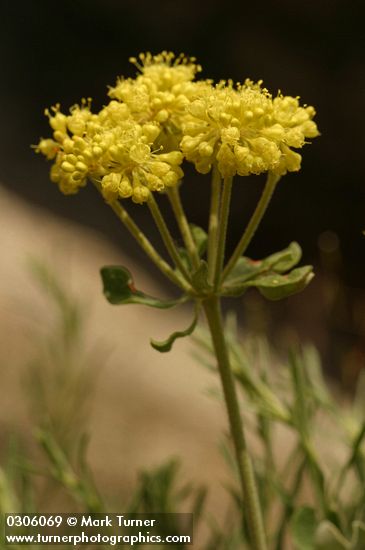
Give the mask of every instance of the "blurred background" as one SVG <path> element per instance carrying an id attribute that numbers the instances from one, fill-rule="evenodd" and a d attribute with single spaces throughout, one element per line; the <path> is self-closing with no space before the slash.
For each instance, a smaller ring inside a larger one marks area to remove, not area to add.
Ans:
<path id="1" fill-rule="evenodd" d="M 82 98 L 91 96 L 97 110 L 107 101 L 107 84 L 113 85 L 118 75 L 132 76 L 135 68 L 127 62 L 129 57 L 148 50 L 155 53 L 165 49 L 196 56 L 203 67 L 202 77 L 263 80 L 269 91 L 301 96 L 303 102 L 315 106 L 321 137 L 304 148 L 301 173 L 286 176 L 280 184 L 266 217 L 249 250 L 249 254 L 257 258 L 285 247 L 293 240 L 299 241 L 304 251 L 304 263 L 314 263 L 317 277 L 303 295 L 267 307 L 253 294 L 248 296 L 243 318 L 248 324 L 256 323 L 262 330 L 270 332 L 278 346 L 294 331 L 303 339 L 313 341 L 319 348 L 328 370 L 350 388 L 364 362 L 365 306 L 365 238 L 362 233 L 365 227 L 364 140 L 365 44 L 361 3 L 342 0 L 308 0 L 304 3 L 294 3 L 288 0 L 264 0 L 260 3 L 211 0 L 207 2 L 159 0 L 154 1 L 78 0 L 19 2 L 4 0 L 1 5 L 0 180 L 2 184 L 28 201 L 60 216 L 96 229 L 138 262 L 144 261 L 131 240 L 122 230 L 91 186 L 77 196 L 65 197 L 49 182 L 47 166 L 42 157 L 36 157 L 29 146 L 50 135 L 44 108 L 59 102 L 65 110 Z M 229 246 L 231 250 L 255 204 L 263 183 L 260 178 L 239 179 L 235 185 Z M 206 224 L 209 185 L 209 178 L 198 180 L 189 168 L 182 192 L 192 221 L 200 225 Z M 144 208 L 132 205 L 134 214 L 153 236 L 153 228 Z"/>
<path id="2" fill-rule="evenodd" d="M 209 510 L 220 513 L 227 500 L 227 468 L 216 447 L 226 429 L 225 416 L 217 396 L 217 379 L 196 364 L 189 340 L 178 343 L 170 356 L 158 354 L 148 346 L 149 336 L 164 340 L 173 328 L 185 328 L 192 318 L 189 309 L 171 313 L 129 308 L 112 308 L 102 296 L 98 270 L 101 265 L 119 263 L 131 267 L 140 288 L 158 296 L 171 296 L 171 290 L 145 259 L 91 185 L 75 196 L 64 197 L 49 180 L 49 165 L 29 147 L 51 133 L 43 110 L 59 101 L 64 111 L 84 97 L 92 97 L 95 110 L 107 103 L 107 85 L 113 85 L 119 75 L 132 76 L 136 73 L 128 58 L 141 52 L 169 50 L 194 56 L 203 67 L 202 78 L 262 79 L 273 95 L 279 90 L 315 107 L 321 136 L 303 149 L 302 171 L 283 178 L 247 254 L 258 259 L 298 241 L 303 248 L 303 263 L 313 263 L 317 276 L 303 293 L 277 303 L 267 303 L 253 290 L 234 306 L 246 336 L 268 338 L 273 356 L 267 361 L 271 370 L 293 345 L 311 343 L 317 348 L 326 372 L 348 398 L 353 392 L 365 363 L 365 188 L 364 176 L 365 140 L 365 41 L 361 2 L 341 0 L 295 2 L 287 0 L 185 2 L 130 0 L 74 0 L 25 2 L 2 0 L 0 10 L 0 253 L 0 429 L 0 509 L 15 509 L 10 500 L 21 495 L 23 510 L 36 510 L 30 498 L 28 453 L 40 472 L 35 491 L 40 509 L 75 509 L 75 501 L 84 506 L 80 494 L 96 503 L 93 485 L 85 474 L 67 504 L 44 476 L 50 465 L 58 483 L 69 466 L 57 463 L 56 441 L 70 459 L 80 455 L 80 469 L 84 472 L 83 452 L 76 448 L 83 433 L 91 434 L 88 456 L 98 486 L 114 498 L 110 506 L 120 509 L 136 490 L 148 500 L 149 473 L 137 478 L 141 468 L 155 468 L 156 487 L 168 488 L 154 506 L 160 510 L 175 480 L 175 465 L 164 461 L 175 454 L 183 460 L 183 478 L 210 486 Z M 236 179 L 230 222 L 228 249 L 232 250 L 253 210 L 264 182 L 260 177 Z M 182 193 L 191 222 L 206 227 L 210 177 L 197 176 L 188 165 Z M 127 206 L 158 246 L 157 236 L 146 208 L 132 204 Z M 289 435 L 274 436 L 280 464 L 286 453 Z M 161 197 L 161 205 L 169 218 L 168 203 Z M 46 452 L 48 462 L 40 455 L 39 446 Z M 335 445 L 323 439 L 331 453 Z M 43 432 L 34 432 L 34 426 L 42 426 Z M 37 260 L 29 269 L 29 257 Z M 235 304 L 227 300 L 227 310 Z"/>

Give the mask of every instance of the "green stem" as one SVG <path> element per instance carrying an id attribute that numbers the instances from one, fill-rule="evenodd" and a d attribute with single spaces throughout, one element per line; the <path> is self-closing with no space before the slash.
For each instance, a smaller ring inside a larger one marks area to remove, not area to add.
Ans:
<path id="1" fill-rule="evenodd" d="M 302 450 L 306 460 L 309 473 L 311 477 L 313 487 L 324 518 L 328 517 L 329 507 L 327 501 L 324 476 L 318 460 L 315 448 L 312 442 L 310 423 L 311 418 L 306 397 L 306 389 L 308 386 L 308 382 L 303 362 L 299 358 L 294 352 L 291 352 L 291 371 L 295 400 L 295 407 L 293 411 Z"/>
<path id="2" fill-rule="evenodd" d="M 148 239 L 129 215 L 125 209 L 118 200 L 107 202 L 123 224 L 138 243 L 146 254 L 161 272 L 172 282 L 187 292 L 191 291 L 190 285 L 187 285 L 183 279 L 177 275 L 175 271 L 171 267 L 159 254 Z M 92 180 L 97 189 L 101 194 L 101 187 L 99 182 L 95 180 Z"/>
<path id="3" fill-rule="evenodd" d="M 240 479 L 243 499 L 243 505 L 247 512 L 247 516 L 251 540 L 252 550 L 266 550 L 265 535 L 259 499 L 252 465 L 246 443 L 233 376 L 230 365 L 228 350 L 225 338 L 219 297 L 213 296 L 204 301 L 203 304 L 211 334 L 218 365 L 229 421 L 236 457 Z"/>
<path id="4" fill-rule="evenodd" d="M 177 186 L 176 186 L 168 190 L 168 196 L 180 230 L 182 236 L 187 250 L 193 266 L 195 269 L 199 269 L 200 261 L 196 245 L 195 244 L 190 227 L 185 214 L 183 206 L 181 200 L 179 191 Z"/>
<path id="5" fill-rule="evenodd" d="M 254 212 L 240 240 L 226 266 L 223 272 L 222 281 L 223 282 L 235 265 L 238 259 L 243 255 L 250 243 L 265 213 L 280 177 L 270 172 L 269 171 L 265 186 L 262 194 Z"/>
<path id="6" fill-rule="evenodd" d="M 271 420 L 263 414 L 258 414 L 258 420 L 259 432 L 263 443 L 264 451 L 265 485 L 262 496 L 262 508 L 266 513 L 269 509 L 272 498 L 273 490 L 270 480 L 271 473 L 275 467 L 275 461 L 272 444 L 272 425 Z"/>
<path id="7" fill-rule="evenodd" d="M 296 472 L 294 478 L 292 487 L 287 496 L 287 500 L 283 503 L 283 509 L 277 533 L 275 537 L 276 542 L 275 546 L 275 550 L 281 550 L 283 546 L 283 540 L 285 533 L 287 527 L 295 507 L 295 500 L 298 492 L 300 488 L 305 468 L 306 463 L 305 459 L 302 459 Z M 284 475 L 288 475 L 288 470 L 284 471 Z"/>
<path id="8" fill-rule="evenodd" d="M 209 221 L 208 244 L 208 272 L 209 281 L 212 285 L 214 281 L 214 272 L 216 264 L 217 244 L 217 239 L 219 223 L 219 211 L 221 188 L 221 178 L 217 167 L 214 164 L 212 173 L 211 192 L 211 199 Z"/>
<path id="9" fill-rule="evenodd" d="M 222 270 L 224 262 L 225 249 L 227 229 L 231 196 L 233 177 L 226 177 L 224 180 L 220 214 L 219 225 L 220 225 L 219 230 L 218 241 L 216 255 L 216 260 L 214 274 L 214 285 L 215 291 L 218 287 L 221 279 Z"/>
<path id="10" fill-rule="evenodd" d="M 330 510 L 329 506 L 327 502 L 326 491 L 323 474 L 318 461 L 317 456 L 311 441 L 303 438 L 301 442 L 304 455 L 306 456 L 308 469 L 311 477 L 312 481 L 313 488 L 316 495 L 317 500 L 321 509 L 323 518 L 328 517 Z"/>
<path id="11" fill-rule="evenodd" d="M 188 282 L 190 282 L 190 277 L 188 272 L 183 262 L 172 237 L 157 203 L 151 193 L 147 202 L 148 205 L 153 218 L 160 233 L 163 241 L 170 256 L 181 273 Z"/>
<path id="12" fill-rule="evenodd" d="M 365 435 L 365 422 L 361 427 L 357 436 L 354 441 L 351 441 L 352 450 L 349 458 L 341 470 L 338 477 L 333 494 L 338 497 L 342 489 L 344 482 L 349 471 L 352 466 L 357 465 L 357 463 L 362 464 L 363 460 L 360 454 L 361 452 L 361 445 L 363 442 Z M 357 472 L 361 482 L 364 483 L 364 475 L 361 468 L 357 467 Z M 356 459 L 361 458 L 361 461 Z"/>

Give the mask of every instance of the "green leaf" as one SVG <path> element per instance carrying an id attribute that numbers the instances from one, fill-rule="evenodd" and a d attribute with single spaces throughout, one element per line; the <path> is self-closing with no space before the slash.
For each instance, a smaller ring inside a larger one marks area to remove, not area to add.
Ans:
<path id="1" fill-rule="evenodd" d="M 250 258 L 242 256 L 237 262 L 231 273 L 228 275 L 226 280 L 224 284 L 224 289 L 227 289 L 228 292 L 230 288 L 234 293 L 235 288 L 258 275 L 264 273 L 267 269 L 264 265 L 263 260 L 251 260 Z M 236 295 L 232 293 L 231 295 Z"/>
<path id="2" fill-rule="evenodd" d="M 276 273 L 282 273 L 291 269 L 298 263 L 301 258 L 302 253 L 299 244 L 293 241 L 288 247 L 262 260 L 253 260 L 247 257 L 243 256 L 238 260 L 232 271 L 226 279 L 226 286 L 234 286 L 237 284 L 242 283 L 260 274 L 267 272 L 273 271 Z"/>
<path id="3" fill-rule="evenodd" d="M 249 286 L 255 286 L 263 296 L 270 300 L 278 300 L 284 298 L 301 291 L 307 286 L 314 275 L 312 270 L 312 266 L 306 266 L 295 269 L 286 275 L 273 274 L 257 278 L 256 280 L 249 283 Z"/>
<path id="4" fill-rule="evenodd" d="M 189 224 L 193 240 L 197 249 L 200 259 L 205 253 L 207 248 L 208 236 L 204 229 L 198 226 L 193 224 Z M 178 251 L 183 262 L 185 267 L 190 271 L 192 267 L 190 257 L 187 249 L 183 247 L 179 247 Z"/>
<path id="5" fill-rule="evenodd" d="M 105 266 L 100 271 L 103 283 L 103 291 L 106 298 L 112 305 L 129 304 L 140 304 L 156 308 L 165 309 L 173 307 L 186 301 L 188 297 L 184 295 L 180 298 L 176 300 L 161 300 L 145 294 L 143 292 L 136 290 L 131 274 L 127 268 L 120 266 Z"/>
<path id="6" fill-rule="evenodd" d="M 291 530 L 294 546 L 296 550 L 313 550 L 314 546 L 314 539 L 317 526 L 317 522 L 314 509 L 309 507 L 303 506 L 295 512 L 291 520 Z"/>
<path id="7" fill-rule="evenodd" d="M 346 539 L 335 525 L 328 521 L 324 519 L 319 525 L 316 531 L 314 541 L 314 550 L 351 550 L 351 543 Z"/>
<path id="8" fill-rule="evenodd" d="M 365 547 L 365 525 L 363 522 L 359 521 L 354 521 L 352 525 L 353 529 L 353 534 L 351 544 L 351 550 L 363 550 Z"/>
<path id="9" fill-rule="evenodd" d="M 266 274 L 258 275 L 254 278 L 228 286 L 224 285 L 223 290 L 223 294 L 227 296 L 238 296 L 244 293 L 250 287 L 256 287 L 263 296 L 271 300 L 278 300 L 299 292 L 305 288 L 313 277 L 312 266 L 303 266 L 305 267 L 297 268 L 285 275 L 273 272 Z"/>
<path id="10" fill-rule="evenodd" d="M 196 271 L 192 273 L 192 282 L 193 286 L 196 290 L 204 292 L 204 291 L 208 291 L 212 289 L 212 287 L 208 281 L 208 265 L 205 260 L 201 260 L 199 267 Z"/>
<path id="11" fill-rule="evenodd" d="M 304 289 L 310 281 L 313 275 L 311 266 L 305 266 L 294 270 L 286 274 L 285 273 L 294 267 L 299 261 L 302 254 L 300 246 L 296 242 L 292 242 L 287 248 L 269 256 L 262 260 L 255 260 L 245 257 L 241 257 L 237 262 L 234 268 L 227 278 L 223 286 L 223 295 L 230 296 L 239 296 L 245 292 L 249 286 L 253 286 L 257 288 L 262 295 L 271 300 L 277 300 L 298 292 Z"/>
<path id="12" fill-rule="evenodd" d="M 202 517 L 206 501 L 208 492 L 206 487 L 199 487 L 196 492 L 195 495 L 193 503 L 192 511 L 194 520 L 194 526 L 198 526 L 197 525 L 201 518 Z"/>
<path id="13" fill-rule="evenodd" d="M 294 267 L 300 260 L 302 256 L 301 246 L 296 242 L 292 242 L 287 248 L 281 251 L 270 256 L 263 260 L 265 267 L 274 269 L 274 271 L 278 273 L 282 273 L 286 272 Z"/>
<path id="14" fill-rule="evenodd" d="M 208 240 L 208 236 L 205 230 L 198 226 L 193 224 L 189 224 L 190 226 L 191 231 L 193 239 L 197 248 L 199 256 L 202 257 L 206 251 L 207 247 Z"/>
<path id="15" fill-rule="evenodd" d="M 185 330 L 181 331 L 177 331 L 171 334 L 166 340 L 161 342 L 151 339 L 150 343 L 153 348 L 162 353 L 169 352 L 176 339 L 185 337 L 192 334 L 197 324 L 199 311 L 198 312 L 198 308 L 196 308 L 194 317 L 192 323 Z"/>
<path id="16" fill-rule="evenodd" d="M 181 260 L 183 264 L 187 271 L 190 271 L 191 267 L 191 262 L 187 251 L 186 248 L 182 247 L 178 247 L 177 249 Z M 179 269 L 177 268 L 176 267 L 175 272 L 180 273 Z"/>

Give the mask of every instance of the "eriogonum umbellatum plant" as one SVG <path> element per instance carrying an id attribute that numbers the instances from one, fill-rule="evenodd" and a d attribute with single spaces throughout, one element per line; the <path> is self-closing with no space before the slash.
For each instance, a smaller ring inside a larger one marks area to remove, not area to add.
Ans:
<path id="1" fill-rule="evenodd" d="M 119 78 L 114 87 L 109 88 L 109 103 L 97 113 L 92 113 L 91 99 L 84 99 L 65 115 L 58 104 L 46 111 L 53 134 L 52 138 L 41 139 L 35 150 L 53 161 L 50 178 L 64 194 L 74 194 L 89 181 L 93 183 L 155 265 L 183 292 L 178 300 L 164 301 L 145 294 L 135 288 L 130 272 L 125 267 L 109 266 L 101 269 L 105 296 L 113 304 L 139 303 L 154 307 L 167 308 L 189 300 L 195 303 L 195 318 L 186 330 L 174 333 L 164 342 L 152 341 L 152 345 L 161 352 L 169 351 L 175 339 L 190 334 L 196 326 L 200 310 L 204 310 L 212 338 L 223 389 L 241 483 L 244 511 L 250 531 L 252 549 L 266 549 L 266 540 L 254 475 L 241 420 L 221 315 L 221 298 L 227 296 L 240 296 L 250 287 L 255 287 L 268 299 L 280 299 L 304 289 L 313 276 L 311 266 L 297 267 L 302 251 L 297 243 L 291 243 L 287 248 L 264 259 L 253 261 L 244 255 L 261 220 L 277 184 L 283 174 L 300 170 L 302 157 L 299 151 L 310 139 L 320 135 L 313 119 L 315 112 L 313 107 L 300 104 L 299 98 L 278 94 L 274 97 L 263 85 L 262 80 L 256 83 L 248 79 L 241 83 L 195 79 L 202 69 L 195 59 L 163 52 L 153 57 L 149 52 L 131 60 L 138 70 L 135 78 Z M 244 176 L 267 174 L 267 181 L 258 204 L 231 257 L 225 259 L 225 246 L 233 179 L 237 177 L 237 185 L 245 185 Z M 185 161 L 193 164 L 198 173 L 212 175 L 209 223 L 208 231 L 188 223 L 178 191 L 183 179 Z M 172 262 L 165 261 L 131 217 L 124 205 L 127 198 L 149 208 Z M 184 247 L 178 247 L 167 226 L 156 200 L 159 194 L 167 194 L 182 235 Z"/>

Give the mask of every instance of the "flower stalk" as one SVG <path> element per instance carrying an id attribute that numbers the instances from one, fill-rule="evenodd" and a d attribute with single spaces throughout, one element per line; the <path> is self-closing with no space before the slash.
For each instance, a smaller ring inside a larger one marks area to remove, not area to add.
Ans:
<path id="1" fill-rule="evenodd" d="M 184 209 L 182 204 L 180 195 L 178 187 L 173 188 L 168 190 L 168 195 L 177 222 L 186 248 L 190 258 L 192 264 L 195 269 L 198 269 L 200 261 L 196 245 L 195 244 L 190 227 L 186 217 Z"/>
<path id="2" fill-rule="evenodd" d="M 177 249 L 173 239 L 164 219 L 160 209 L 157 203 L 151 194 L 147 202 L 147 203 L 153 218 L 159 231 L 163 241 L 170 256 L 174 263 L 177 268 L 188 282 L 190 281 L 190 276 L 185 266 L 182 261 L 181 257 Z"/>
<path id="3" fill-rule="evenodd" d="M 109 201 L 109 205 L 119 219 L 153 263 L 170 281 L 182 289 L 187 292 L 191 292 L 191 286 L 186 283 L 171 267 L 160 255 L 150 241 L 141 230 L 118 200 Z M 94 180 L 95 187 L 100 191 L 100 185 L 98 181 Z"/>
<path id="4" fill-rule="evenodd" d="M 237 465 L 240 479 L 243 498 L 243 507 L 247 512 L 247 516 L 251 539 L 252 550 L 266 550 L 265 533 L 260 505 L 251 459 L 248 450 L 242 423 L 234 380 L 230 365 L 229 355 L 225 338 L 219 297 L 213 296 L 203 302 L 205 312 L 213 342 L 228 415 L 231 433 L 235 451 Z"/>
<path id="5" fill-rule="evenodd" d="M 216 244 L 219 225 L 219 211 L 221 191 L 221 178 L 217 167 L 215 164 L 212 169 L 211 194 L 211 198 L 209 218 L 208 247 L 208 279 L 211 285 L 213 285 L 216 262 L 216 258 L 217 248 Z"/>
<path id="6" fill-rule="evenodd" d="M 269 171 L 265 186 L 262 194 L 254 212 L 242 236 L 226 266 L 224 269 L 222 276 L 222 283 L 232 270 L 240 257 L 245 253 L 266 211 L 276 187 L 277 184 L 281 177 L 270 172 Z"/>
<path id="7" fill-rule="evenodd" d="M 217 248 L 215 257 L 214 280 L 214 288 L 216 292 L 220 283 L 222 269 L 224 262 L 226 239 L 230 206 L 233 177 L 226 177 L 224 179 L 221 204 L 219 220 L 219 226 Z"/>

